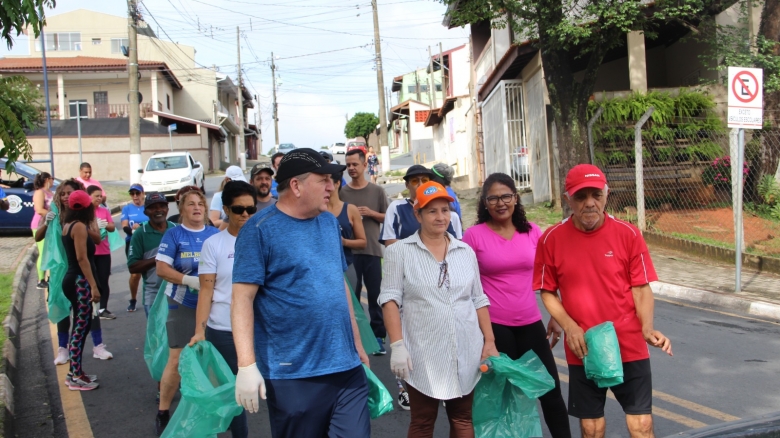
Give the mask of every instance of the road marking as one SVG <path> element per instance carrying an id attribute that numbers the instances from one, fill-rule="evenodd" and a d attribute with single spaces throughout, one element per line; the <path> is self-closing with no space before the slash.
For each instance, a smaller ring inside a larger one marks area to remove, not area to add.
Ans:
<path id="1" fill-rule="evenodd" d="M 81 391 L 71 391 L 63 386 L 59 386 L 59 392 L 69 437 L 92 438 L 94 437 L 82 399 Z M 58 352 L 57 331 L 56 324 L 49 323 L 54 356 L 56 359 Z M 68 372 L 68 366 L 67 365 L 56 366 L 57 380 L 58 385 L 65 381 L 65 378 Z"/>

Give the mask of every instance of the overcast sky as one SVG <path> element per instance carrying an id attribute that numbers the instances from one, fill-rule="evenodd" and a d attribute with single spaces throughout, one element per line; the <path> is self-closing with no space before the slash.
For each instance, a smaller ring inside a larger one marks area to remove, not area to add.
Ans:
<path id="1" fill-rule="evenodd" d="M 195 46 L 197 63 L 208 66 L 215 65 L 224 73 L 236 78 L 236 25 L 241 27 L 241 59 L 247 87 L 260 98 L 264 150 L 269 149 L 274 143 L 270 57 L 272 51 L 277 59 L 278 93 L 280 142 L 291 142 L 300 147 L 316 147 L 344 140 L 343 130 L 347 114 L 378 111 L 378 97 L 373 56 L 373 21 L 369 0 L 147 0 L 140 3 L 142 15 L 160 38 Z M 468 41 L 468 30 L 460 28 L 448 30 L 441 24 L 446 7 L 436 0 L 379 0 L 379 18 L 384 68 L 384 83 L 389 89 L 393 77 L 427 65 L 428 45 L 437 53 L 439 41 L 447 51 Z M 48 11 L 49 16 L 82 8 L 122 16 L 126 15 L 126 2 L 121 0 L 57 0 L 56 9 Z M 27 40 L 21 35 L 10 54 L 27 54 Z M 0 44 L 0 57 L 9 53 L 4 44 Z"/>

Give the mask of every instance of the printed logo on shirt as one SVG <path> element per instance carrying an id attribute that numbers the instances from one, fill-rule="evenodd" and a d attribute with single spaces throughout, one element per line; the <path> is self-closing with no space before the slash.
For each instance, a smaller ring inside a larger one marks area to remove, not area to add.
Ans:
<path id="1" fill-rule="evenodd" d="M 200 252 L 181 252 L 180 254 L 180 258 L 184 259 L 185 258 L 192 258 L 196 260 L 194 261 L 199 261 Z"/>
<path id="2" fill-rule="evenodd" d="M 164 243 L 161 243 L 159 246 L 159 248 L 163 249 L 168 248 L 168 244 Z"/>
<path id="3" fill-rule="evenodd" d="M 190 243 L 186 241 L 182 241 L 178 243 L 180 244 L 178 245 L 183 246 L 189 246 Z"/>
<path id="4" fill-rule="evenodd" d="M 234 257 L 234 253 L 230 253 L 228 256 L 228 259 L 233 259 Z"/>
<path id="5" fill-rule="evenodd" d="M 605 255 L 605 257 L 613 257 L 613 251 L 608 251 Z"/>

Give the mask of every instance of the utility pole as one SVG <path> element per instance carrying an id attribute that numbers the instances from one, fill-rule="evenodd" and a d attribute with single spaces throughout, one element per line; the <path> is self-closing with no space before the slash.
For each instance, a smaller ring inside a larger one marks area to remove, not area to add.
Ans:
<path id="1" fill-rule="evenodd" d="M 239 166 L 243 171 L 246 170 L 246 151 L 244 146 L 245 144 L 243 137 L 244 137 L 244 119 L 243 115 L 242 78 L 240 51 L 240 29 L 237 25 L 237 43 L 238 65 L 238 88 L 237 92 L 238 96 L 238 119 L 240 130 L 238 145 L 239 161 Z"/>
<path id="2" fill-rule="evenodd" d="M 379 114 L 380 124 L 379 143 L 381 154 L 382 171 L 386 172 L 390 170 L 390 155 L 387 136 L 387 112 L 385 98 L 385 91 L 383 79 L 383 74 L 381 50 L 381 44 L 379 30 L 379 26 L 377 6 L 377 0 L 372 0 L 373 17 L 374 27 L 375 59 L 377 74 L 377 85 L 379 101 Z"/>
<path id="3" fill-rule="evenodd" d="M 417 101 L 420 102 L 421 102 L 421 95 L 419 78 L 417 69 L 416 71 L 415 69 L 415 81 L 416 85 L 415 90 L 416 88 L 416 93 Z"/>
<path id="4" fill-rule="evenodd" d="M 435 85 L 433 77 L 433 61 L 431 52 L 431 48 L 429 45 L 428 49 L 429 59 L 429 76 L 428 80 L 429 84 L 429 104 L 431 110 L 436 108 L 436 98 L 434 85 Z"/>
<path id="5" fill-rule="evenodd" d="M 140 128 L 140 107 L 138 85 L 139 80 L 138 75 L 137 27 L 138 19 L 137 3 L 136 0 L 128 0 L 128 42 L 129 62 L 128 66 L 129 86 L 129 110 L 128 114 L 129 126 L 129 155 L 130 177 L 129 179 L 131 183 L 140 183 L 140 177 L 138 170 L 142 168 Z"/>
<path id="6" fill-rule="evenodd" d="M 262 125 L 262 115 L 260 111 L 260 103 L 259 99 L 257 95 L 255 95 L 256 108 L 255 113 L 255 120 L 256 130 L 258 133 L 258 140 L 257 153 L 258 155 L 262 154 L 263 150 Z"/>
<path id="7" fill-rule="evenodd" d="M 443 59 L 442 43 L 440 41 L 439 46 L 440 51 L 438 63 L 439 63 L 440 76 L 440 80 L 442 91 L 442 104 L 443 106 L 446 99 L 447 95 L 447 91 L 445 87 L 445 71 Z M 434 87 L 434 92 L 436 91 Z"/>
<path id="8" fill-rule="evenodd" d="M 278 107 L 276 93 L 277 89 L 276 85 L 276 81 L 275 64 L 273 52 L 271 54 L 272 85 L 273 83 L 273 115 L 275 135 L 275 147 L 279 148 L 278 147 L 280 143 L 279 137 L 278 116 Z"/>

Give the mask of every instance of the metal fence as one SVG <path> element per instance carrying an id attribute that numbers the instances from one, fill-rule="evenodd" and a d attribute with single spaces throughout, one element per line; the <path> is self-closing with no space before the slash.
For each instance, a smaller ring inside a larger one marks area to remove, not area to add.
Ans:
<path id="1" fill-rule="evenodd" d="M 734 212 L 732 206 L 732 161 L 736 164 L 736 133 L 714 124 L 710 127 L 701 119 L 692 119 L 659 126 L 651 123 L 619 125 L 595 125 L 592 140 L 595 162 L 606 174 L 610 189 L 607 209 L 612 215 L 636 224 L 646 231 L 717 246 L 735 248 Z M 744 181 L 743 210 L 745 252 L 780 257 L 780 188 L 776 182 L 780 177 L 780 130 L 745 131 L 745 164 L 741 172 Z M 637 171 L 637 162 L 641 163 L 641 172 Z M 637 202 L 643 195 L 644 201 Z"/>

